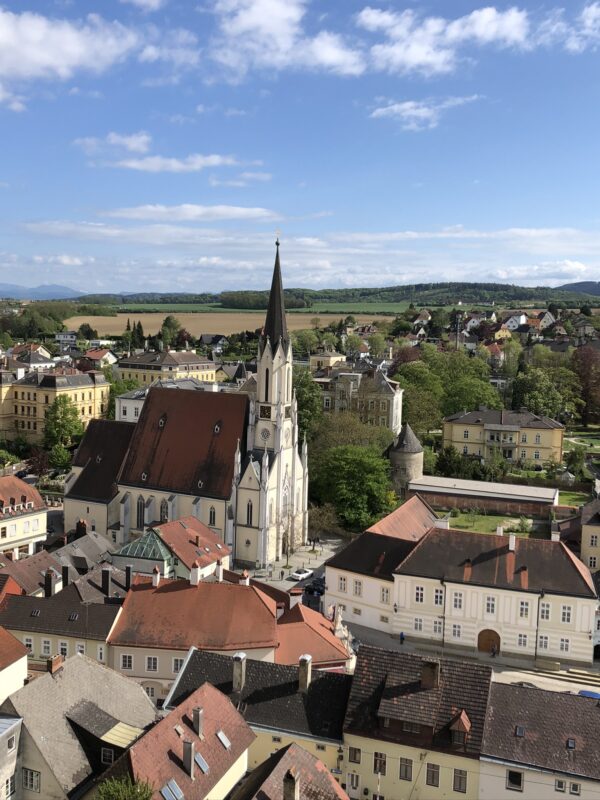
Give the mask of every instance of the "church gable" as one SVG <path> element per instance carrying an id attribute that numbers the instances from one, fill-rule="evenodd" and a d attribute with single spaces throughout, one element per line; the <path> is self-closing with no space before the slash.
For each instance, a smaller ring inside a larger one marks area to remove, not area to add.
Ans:
<path id="1" fill-rule="evenodd" d="M 207 496 L 226 499 L 230 496 L 234 473 L 235 456 L 238 443 L 242 446 L 245 441 L 248 412 L 248 399 L 246 395 L 187 391 L 174 391 L 163 388 L 152 388 L 149 392 L 134 433 L 119 483 L 144 489 L 169 491 L 181 494 Z"/>

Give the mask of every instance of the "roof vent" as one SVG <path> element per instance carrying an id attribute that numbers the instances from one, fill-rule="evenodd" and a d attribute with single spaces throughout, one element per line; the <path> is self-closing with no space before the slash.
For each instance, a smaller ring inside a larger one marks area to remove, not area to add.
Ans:
<path id="1" fill-rule="evenodd" d="M 517 725 L 515 729 L 515 736 L 518 738 L 523 738 L 525 735 L 525 729 L 523 726 Z"/>
<path id="2" fill-rule="evenodd" d="M 219 434 L 221 430 L 221 427 L 219 423 L 216 423 L 214 427 L 214 432 L 215 434 Z"/>
<path id="3" fill-rule="evenodd" d="M 568 738 L 566 744 L 567 749 L 570 750 L 575 750 L 576 746 L 576 744 L 575 739 L 571 738 Z"/>
<path id="4" fill-rule="evenodd" d="M 202 489 L 203 487 L 203 482 L 204 481 L 200 480 L 198 482 L 198 488 Z"/>
<path id="5" fill-rule="evenodd" d="M 78 619 L 79 615 L 79 613 L 77 612 L 71 612 L 68 619 L 70 620 L 68 621 L 75 621 Z"/>
<path id="6" fill-rule="evenodd" d="M 32 610 L 30 616 L 33 617 L 39 617 L 41 612 L 40 613 L 40 609 L 37 608 Z"/>
<path id="7" fill-rule="evenodd" d="M 227 736 L 226 735 L 222 730 L 218 730 L 216 735 L 219 740 L 225 749 L 229 750 L 231 747 L 231 743 Z"/>
<path id="8" fill-rule="evenodd" d="M 147 479 L 147 474 L 146 472 L 142 472 L 141 475 L 141 479 L 144 483 Z"/>
<path id="9" fill-rule="evenodd" d="M 96 457 L 96 463 L 99 464 L 101 463 L 102 459 L 102 455 L 100 454 L 99 453 Z"/>
<path id="10" fill-rule="evenodd" d="M 166 422 L 167 416 L 168 415 L 164 414 L 160 417 L 158 424 L 160 429 L 164 428 Z"/>

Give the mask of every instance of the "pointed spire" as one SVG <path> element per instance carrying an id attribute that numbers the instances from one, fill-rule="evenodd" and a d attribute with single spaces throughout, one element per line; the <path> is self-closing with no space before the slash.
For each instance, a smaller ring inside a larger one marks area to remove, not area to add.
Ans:
<path id="1" fill-rule="evenodd" d="M 392 446 L 393 450 L 409 453 L 418 453 L 423 452 L 422 445 L 407 422 L 402 428 L 400 433 L 396 440 Z"/>
<path id="2" fill-rule="evenodd" d="M 285 313 L 285 306 L 280 263 L 279 248 L 280 244 L 278 238 L 276 241 L 276 253 L 274 269 L 269 301 L 263 335 L 269 338 L 273 352 L 275 352 L 280 341 L 286 348 L 289 340 Z"/>

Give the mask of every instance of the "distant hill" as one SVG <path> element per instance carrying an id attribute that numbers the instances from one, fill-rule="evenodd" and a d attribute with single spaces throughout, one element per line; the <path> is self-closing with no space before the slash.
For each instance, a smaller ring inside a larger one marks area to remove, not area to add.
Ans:
<path id="1" fill-rule="evenodd" d="M 58 285 L 43 285 L 35 287 L 26 287 L 18 285 L 0 283 L 0 297 L 18 300 L 45 300 L 68 299 L 79 297 L 80 293 L 69 287 Z"/>
<path id="2" fill-rule="evenodd" d="M 557 288 L 561 290 L 597 296 L 600 296 L 600 281 L 583 281 L 581 282 L 576 282 L 563 285 Z"/>

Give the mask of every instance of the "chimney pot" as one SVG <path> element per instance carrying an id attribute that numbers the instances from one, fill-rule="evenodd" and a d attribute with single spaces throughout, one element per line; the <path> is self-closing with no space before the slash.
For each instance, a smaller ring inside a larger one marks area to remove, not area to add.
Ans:
<path id="1" fill-rule="evenodd" d="M 152 584 L 155 588 L 159 586 L 161 577 L 160 574 L 160 570 L 158 566 L 155 566 L 153 570 L 152 580 Z"/>
<path id="2" fill-rule="evenodd" d="M 236 652 L 233 658 L 233 691 L 240 693 L 243 691 L 245 685 L 246 669 L 246 663 L 247 657 L 245 652 Z"/>
<path id="3" fill-rule="evenodd" d="M 195 535 L 195 543 L 196 547 L 200 547 L 200 535 L 196 534 L 198 535 Z"/>
<path id="4" fill-rule="evenodd" d="M 509 551 L 514 552 L 516 547 L 516 535 L 512 533 L 509 536 Z"/>
<path id="5" fill-rule="evenodd" d="M 183 762 L 184 770 L 191 779 L 194 780 L 194 742 L 187 739 L 183 741 Z"/>
<path id="6" fill-rule="evenodd" d="M 286 773 L 283 780 L 283 800 L 300 800 L 300 785 L 298 773 L 296 769 L 292 766 Z"/>
<path id="7" fill-rule="evenodd" d="M 248 586 L 250 585 L 250 581 L 249 574 L 247 570 L 243 570 L 242 577 L 239 583 L 242 585 Z"/>
<path id="8" fill-rule="evenodd" d="M 193 728 L 196 734 L 199 738 L 203 738 L 203 722 L 204 714 L 203 709 L 199 707 L 195 707 L 192 712 L 193 716 Z"/>
<path id="9" fill-rule="evenodd" d="M 440 673 L 440 663 L 436 661 L 423 661 L 421 664 L 421 687 L 424 689 L 434 689 L 439 687 Z"/>
<path id="10" fill-rule="evenodd" d="M 125 570 L 125 587 L 128 592 L 131 588 L 132 580 L 133 569 L 132 565 L 126 565 Z"/>
<path id="11" fill-rule="evenodd" d="M 111 591 L 111 567 L 102 567 L 102 592 L 105 597 L 110 597 Z"/>
<path id="12" fill-rule="evenodd" d="M 62 668 L 64 662 L 64 658 L 61 654 L 57 654 L 47 659 L 47 670 L 50 674 L 54 674 Z"/>
<path id="13" fill-rule="evenodd" d="M 299 663 L 299 687 L 300 691 L 304 692 L 308 691 L 311 682 L 312 668 L 312 656 L 308 654 L 304 654 L 300 656 Z"/>

